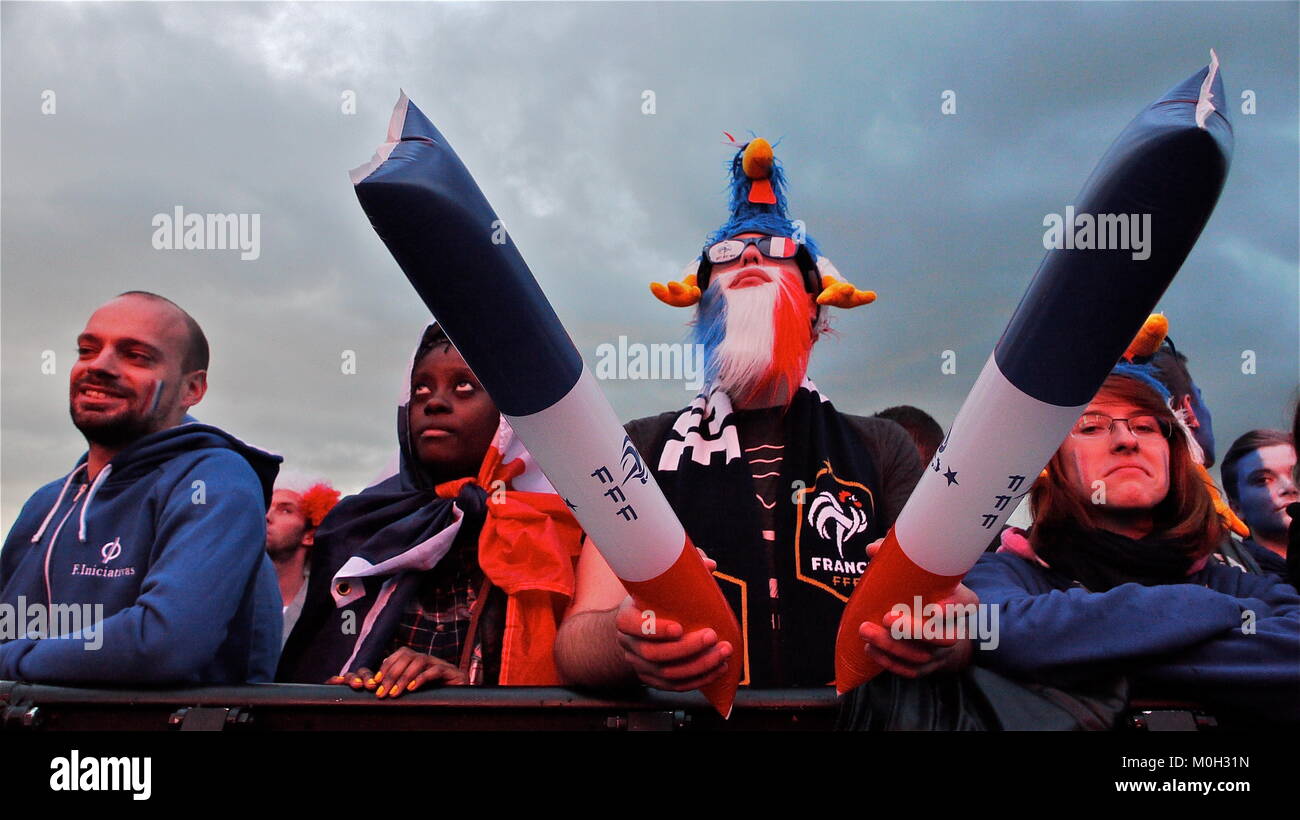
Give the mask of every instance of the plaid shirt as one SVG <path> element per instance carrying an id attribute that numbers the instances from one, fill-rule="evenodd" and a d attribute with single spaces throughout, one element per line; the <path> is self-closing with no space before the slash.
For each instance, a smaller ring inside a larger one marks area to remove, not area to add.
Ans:
<path id="1" fill-rule="evenodd" d="M 390 653 L 402 647 L 438 658 L 460 668 L 465 642 L 470 632 L 474 610 L 486 578 L 478 566 L 476 542 L 463 544 L 459 540 L 449 555 L 426 575 L 418 593 L 402 617 L 389 648 Z M 482 629 L 479 629 L 471 653 L 467 677 L 470 685 L 481 685 L 484 681 Z"/>

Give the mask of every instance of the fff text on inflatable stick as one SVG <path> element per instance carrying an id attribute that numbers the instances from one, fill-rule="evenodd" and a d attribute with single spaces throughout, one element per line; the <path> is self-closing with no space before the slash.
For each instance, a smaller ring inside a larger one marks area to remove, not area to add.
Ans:
<path id="1" fill-rule="evenodd" d="M 972 566 L 1025 495 L 1179 270 L 1212 212 L 1228 173 L 1233 141 L 1216 57 L 1212 51 L 1210 64 L 1144 109 L 1121 133 L 1094 170 L 1073 208 L 1077 239 L 1047 253 L 945 439 L 846 606 L 836 643 L 836 685 L 841 694 L 863 684 L 881 670 L 865 655 L 858 631 L 864 621 L 878 622 L 899 603 L 910 607 L 918 594 L 926 603 L 946 597 Z M 1103 216 L 1150 217 L 1145 249 L 1136 254 L 1131 247 L 1096 248 L 1095 232 Z"/>
<path id="2" fill-rule="evenodd" d="M 651 629 L 658 619 L 676 620 L 687 631 L 708 627 L 734 646 L 741 646 L 741 630 L 728 604 L 527 266 L 469 172 L 441 134 L 403 93 L 392 114 L 387 139 L 370 162 L 350 172 L 355 192 L 374 229 L 553 486 L 642 610 Z M 726 676 L 701 690 L 720 713 L 729 715 L 740 677 L 740 664 L 732 664 Z"/>

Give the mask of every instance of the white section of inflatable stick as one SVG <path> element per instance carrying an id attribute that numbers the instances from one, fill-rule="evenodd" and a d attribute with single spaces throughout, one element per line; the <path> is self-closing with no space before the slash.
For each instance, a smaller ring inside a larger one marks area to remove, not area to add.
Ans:
<path id="1" fill-rule="evenodd" d="M 649 580 L 666 572 L 682 553 L 685 531 L 641 457 L 631 445 L 617 417 L 586 365 L 571 391 L 548 409 L 525 416 L 506 418 L 555 489 L 570 504 L 573 514 L 619 578 L 633 582 Z"/>
<path id="2" fill-rule="evenodd" d="M 1005 378 L 991 354 L 959 413 L 947 438 L 926 470 L 896 523 L 896 538 L 907 557 L 924 571 L 947 576 L 962 575 L 969 570 L 1022 500 L 1086 405 L 1062 407 L 1044 403 L 1023 393 Z"/>
<path id="3" fill-rule="evenodd" d="M 1207 73 L 1201 87 L 1195 113 L 1195 120 L 1198 127 L 1204 129 L 1206 121 L 1210 114 L 1217 110 L 1219 101 L 1215 100 L 1212 93 L 1213 84 L 1216 78 L 1219 67 L 1219 61 L 1215 52 L 1212 48 L 1210 52 L 1211 58 Z"/>
<path id="4" fill-rule="evenodd" d="M 409 100 L 404 91 L 400 91 L 398 100 L 390 117 L 386 141 L 376 149 L 375 153 L 369 161 L 349 171 L 349 177 L 354 187 L 366 178 L 388 159 L 395 147 L 401 140 Z"/>

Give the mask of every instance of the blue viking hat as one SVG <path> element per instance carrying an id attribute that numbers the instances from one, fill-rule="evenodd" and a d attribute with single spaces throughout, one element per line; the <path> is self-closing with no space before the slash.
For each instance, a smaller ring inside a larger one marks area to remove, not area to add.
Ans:
<path id="1" fill-rule="evenodd" d="M 794 239 L 799 245 L 795 259 L 804 275 L 804 287 L 819 305 L 815 325 L 824 329 L 826 325 L 826 307 L 851 308 L 874 301 L 875 293 L 862 291 L 845 281 L 833 264 L 820 253 L 817 243 L 789 218 L 787 200 L 787 183 L 783 169 L 774 156 L 772 144 L 759 136 L 741 144 L 727 133 L 728 144 L 736 149 L 729 167 L 729 219 L 709 235 L 703 251 L 683 270 L 681 282 L 651 283 L 652 293 L 664 303 L 677 307 L 687 307 L 697 303 L 703 290 L 707 289 L 712 266 L 706 251 L 714 243 L 745 233 L 754 233 Z"/>
<path id="2" fill-rule="evenodd" d="M 745 143 L 730 142 L 738 148 L 730 163 L 729 203 L 730 217 L 726 223 L 709 235 L 706 245 L 747 232 L 754 232 L 772 235 L 795 236 L 796 227 L 788 215 L 787 183 L 782 165 L 773 155 L 773 146 L 764 139 L 757 137 Z M 819 255 L 816 242 L 805 234 L 801 239 L 814 259 Z"/>
<path id="3" fill-rule="evenodd" d="M 727 133 L 729 143 L 737 149 L 731 161 L 729 171 L 729 219 L 707 237 L 705 248 L 719 241 L 749 232 L 797 238 L 802 246 L 797 259 L 805 273 L 806 287 L 815 296 L 821 291 L 820 276 L 817 270 L 817 261 L 820 256 L 816 242 L 804 232 L 798 231 L 788 214 L 787 184 L 783 168 L 773 154 L 773 145 L 761 137 L 755 137 L 747 142 L 740 143 Z M 701 253 L 697 278 L 702 288 L 707 287 L 710 265 L 705 254 Z"/>

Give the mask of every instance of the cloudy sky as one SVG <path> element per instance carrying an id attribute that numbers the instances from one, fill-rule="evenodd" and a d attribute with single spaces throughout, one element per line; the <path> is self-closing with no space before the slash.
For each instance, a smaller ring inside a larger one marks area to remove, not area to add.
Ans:
<path id="1" fill-rule="evenodd" d="M 662 4 L 30 4 L 5 1 L 0 7 L 3 43 L 0 164 L 0 521 L 6 532 L 28 494 L 70 468 L 85 446 L 67 417 L 67 375 L 77 334 L 94 307 L 124 289 L 156 290 L 186 307 L 204 326 L 213 347 L 210 390 L 195 414 L 355 492 L 380 469 L 394 446 L 393 410 L 411 349 L 429 315 L 363 217 L 346 175 L 379 145 L 400 87 L 432 118 L 475 175 L 590 365 L 602 343 L 681 341 L 688 313 L 653 301 L 646 283 L 675 276 L 725 215 L 723 130 L 779 138 L 794 211 L 844 274 L 881 295 L 876 304 L 836 316 L 838 336 L 817 345 L 811 375 L 843 411 L 870 414 L 894 403 L 916 404 L 948 426 L 1043 256 L 1042 218 L 1069 205 L 1109 143 L 1143 106 L 1206 64 L 1211 46 L 1219 53 L 1237 139 L 1234 164 L 1218 209 L 1162 304 L 1213 412 L 1220 450 L 1250 427 L 1284 425 L 1298 385 L 1296 3 Z M 246 262 L 236 250 L 154 250 L 152 219 L 178 206 L 188 213 L 260 214 L 260 257 Z M 679 381 L 605 381 L 608 396 L 625 419 L 682 406 L 691 398 Z M 940 112 L 944 91 L 956 93 L 956 115 Z M 956 354 L 956 374 L 940 371 L 945 349 Z M 356 373 L 343 373 L 343 351 L 355 351 Z M 1255 351 L 1256 373 L 1241 372 L 1246 350 Z M 55 373 L 41 372 L 46 350 L 55 351 Z M 1248 89 L 1257 113 L 1240 111 Z"/>

